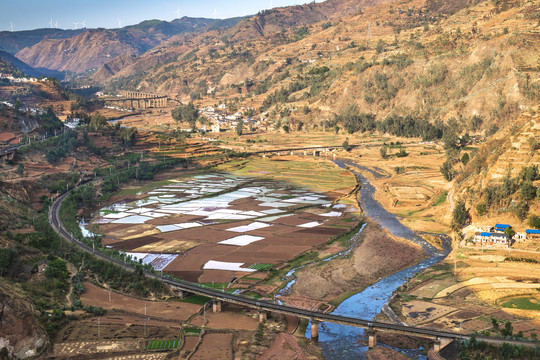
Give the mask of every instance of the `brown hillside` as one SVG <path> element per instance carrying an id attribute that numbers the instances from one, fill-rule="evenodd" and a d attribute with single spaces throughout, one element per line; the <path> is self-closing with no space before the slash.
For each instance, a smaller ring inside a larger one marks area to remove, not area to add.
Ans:
<path id="1" fill-rule="evenodd" d="M 107 62 L 96 71 L 91 77 L 94 81 L 99 82 L 105 82 L 109 78 L 117 73 L 122 69 L 136 62 L 138 57 L 134 55 L 123 55 L 117 57 L 111 61 Z"/>
<path id="2" fill-rule="evenodd" d="M 18 58 L 32 66 L 64 71 L 82 72 L 103 65 L 107 59 L 111 59 L 121 55 L 134 55 L 138 53 L 134 47 L 124 43 L 119 39 L 118 35 L 110 31 L 103 29 L 98 30 L 91 30 L 71 38 L 59 40 L 45 40 L 31 47 L 23 49 L 16 54 Z"/>
<path id="3" fill-rule="evenodd" d="M 391 113 L 430 120 L 455 118 L 463 131 L 476 132 L 491 125 L 499 126 L 519 112 L 519 107 L 534 104 L 538 99 L 539 78 L 537 72 L 540 37 L 535 15 L 539 10 L 538 0 L 501 8 L 485 1 L 447 15 L 467 5 L 466 1 L 459 1 L 451 7 L 436 1 L 412 0 L 367 7 L 341 19 L 308 25 L 303 35 L 293 28 L 249 40 L 235 40 L 241 33 L 236 31 L 253 19 L 240 22 L 237 27 L 229 30 L 174 38 L 144 55 L 136 62 L 116 74 L 108 85 L 111 90 L 128 88 L 166 93 L 183 101 L 201 98 L 201 104 L 211 104 L 228 99 L 266 110 L 289 108 L 292 112 L 288 118 L 312 122 L 330 118 L 350 104 L 357 104 L 363 112 L 373 112 L 381 120 Z M 481 127 L 470 126 L 470 118 L 475 115 L 482 117 Z M 288 90 L 279 101 L 272 100 L 271 95 L 282 89 Z M 275 10 L 293 13 L 299 9 L 311 9 L 306 6 Z M 168 59 L 162 66 L 154 65 L 165 53 Z M 325 66 L 331 70 L 320 76 L 315 71 Z M 309 114 L 300 111 L 305 105 L 313 111 Z M 321 4 L 343 4 L 347 2 L 329 2 Z M 265 19 L 265 29 L 271 29 Z M 273 13 L 264 16 L 268 20 Z"/>

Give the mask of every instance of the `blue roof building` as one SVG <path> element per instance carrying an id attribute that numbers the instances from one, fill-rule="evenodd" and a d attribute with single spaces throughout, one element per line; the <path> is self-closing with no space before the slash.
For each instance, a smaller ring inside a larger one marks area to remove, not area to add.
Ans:
<path id="1" fill-rule="evenodd" d="M 495 231 L 499 231 L 503 232 L 507 229 L 510 228 L 510 225 L 506 224 L 495 224 L 495 228 L 494 226 Z"/>

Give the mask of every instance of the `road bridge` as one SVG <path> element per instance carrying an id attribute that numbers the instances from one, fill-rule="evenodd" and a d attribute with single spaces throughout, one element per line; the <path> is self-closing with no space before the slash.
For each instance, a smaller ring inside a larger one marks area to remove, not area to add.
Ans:
<path id="1" fill-rule="evenodd" d="M 221 310 L 221 302 L 236 304 L 258 310 L 260 315 L 258 319 L 263 320 L 266 312 L 270 312 L 293 316 L 310 320 L 312 338 L 318 338 L 319 322 L 327 322 L 364 328 L 367 334 L 371 348 L 376 345 L 377 332 L 388 332 L 410 336 L 414 336 L 434 340 L 434 350 L 438 351 L 453 340 L 470 339 L 472 335 L 464 335 L 449 331 L 375 321 L 330 314 L 298 308 L 273 302 L 268 300 L 258 300 L 239 295 L 229 294 L 223 291 L 212 288 L 207 288 L 198 284 L 181 280 L 170 279 L 151 272 L 145 272 L 145 276 L 158 279 L 172 287 L 190 293 L 205 296 L 211 298 L 213 303 L 213 309 L 216 313 Z M 134 271 L 135 267 L 97 251 L 74 237 L 66 230 L 60 220 L 59 213 L 62 201 L 69 195 L 71 190 L 58 197 L 51 206 L 49 213 L 49 221 L 52 227 L 61 237 L 74 244 L 84 251 L 91 253 L 104 260 L 115 264 L 129 271 Z M 477 336 L 476 340 L 497 344 L 507 343 L 532 347 L 536 346 L 538 342 L 533 342 L 502 338 Z"/>

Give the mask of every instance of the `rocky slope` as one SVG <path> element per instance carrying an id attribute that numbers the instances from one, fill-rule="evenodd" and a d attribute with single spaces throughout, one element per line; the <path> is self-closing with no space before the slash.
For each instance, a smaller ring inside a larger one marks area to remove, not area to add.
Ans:
<path id="1" fill-rule="evenodd" d="M 45 330 L 36 320 L 35 315 L 35 311 L 31 302 L 15 285 L 10 285 L 1 280 L 0 285 L 0 354 L 8 354 L 9 358 L 18 359 L 26 359 L 35 358 L 47 348 L 50 344 L 49 338 Z"/>

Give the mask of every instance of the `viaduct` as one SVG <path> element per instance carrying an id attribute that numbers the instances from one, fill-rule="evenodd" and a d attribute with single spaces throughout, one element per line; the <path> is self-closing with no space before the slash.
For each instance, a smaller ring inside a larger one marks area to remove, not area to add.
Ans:
<path id="1" fill-rule="evenodd" d="M 448 331 L 367 320 L 308 310 L 275 303 L 267 300 L 257 300 L 239 295 L 229 294 L 223 291 L 205 287 L 198 284 L 186 281 L 169 279 L 152 272 L 146 272 L 145 276 L 158 279 L 179 291 L 205 296 L 212 299 L 212 307 L 214 312 L 220 312 L 222 302 L 237 304 L 258 310 L 259 321 L 265 321 L 268 312 L 290 315 L 311 320 L 311 336 L 313 340 L 318 338 L 320 322 L 328 322 L 364 328 L 368 337 L 369 348 L 376 347 L 378 332 L 388 332 L 410 336 L 414 336 L 434 340 L 434 346 L 432 350 L 436 354 L 454 340 L 468 339 L 472 336 Z M 72 236 L 64 227 L 60 220 L 59 215 L 61 203 L 71 193 L 71 190 L 58 197 L 51 206 L 49 213 L 49 222 L 54 230 L 63 238 L 87 252 L 91 253 L 104 260 L 115 264 L 129 271 L 134 271 L 135 267 L 95 250 Z M 499 345 L 505 343 L 530 347 L 538 346 L 535 342 L 493 337 L 477 336 L 477 340 Z"/>
<path id="2" fill-rule="evenodd" d="M 162 108 L 167 106 L 169 100 L 167 96 L 163 95 L 147 93 L 143 93 L 128 91 L 120 91 L 120 97 L 108 97 L 103 99 L 106 105 L 118 107 L 126 109 L 133 109 L 142 110 L 150 108 Z"/>

